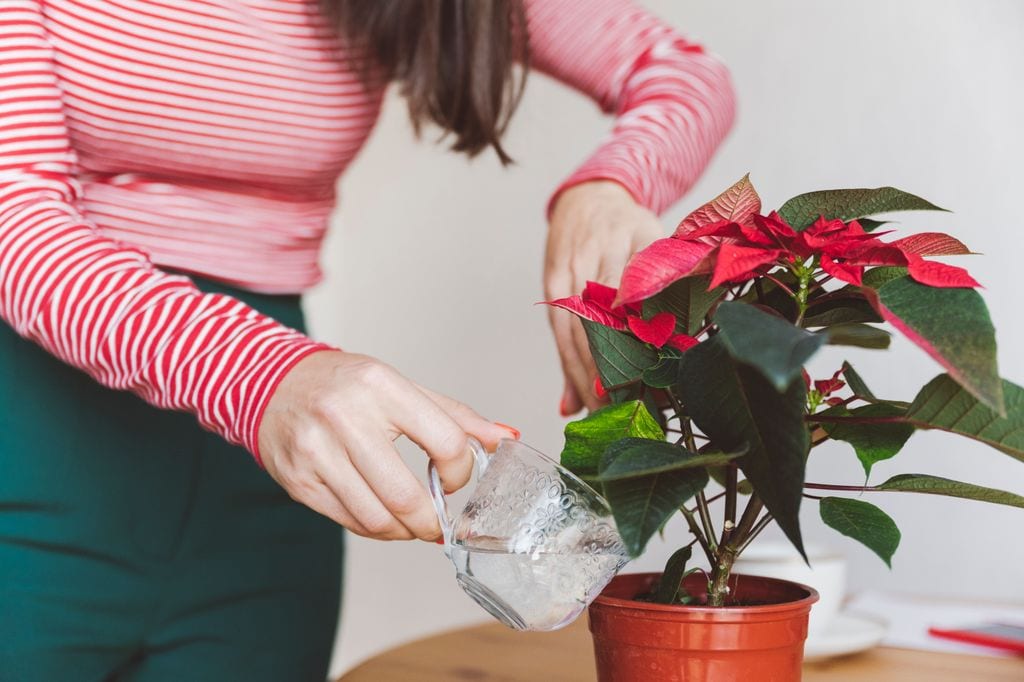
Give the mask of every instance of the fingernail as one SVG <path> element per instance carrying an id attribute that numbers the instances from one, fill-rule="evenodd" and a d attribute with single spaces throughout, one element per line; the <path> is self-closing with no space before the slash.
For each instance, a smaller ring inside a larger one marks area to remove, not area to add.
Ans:
<path id="1" fill-rule="evenodd" d="M 494 422 L 494 424 L 503 428 L 510 432 L 514 440 L 520 440 L 520 431 L 517 429 L 508 425 L 498 422 Z"/>
<path id="2" fill-rule="evenodd" d="M 435 544 L 443 546 L 445 544 L 443 538 L 440 538 L 435 541 Z"/>
<path id="3" fill-rule="evenodd" d="M 601 382 L 600 377 L 595 377 L 593 387 L 593 391 L 596 397 L 600 398 L 604 398 L 607 394 L 607 392 L 603 386 Z"/>
<path id="4" fill-rule="evenodd" d="M 568 388 L 566 388 L 565 392 L 564 392 L 559 405 L 559 412 L 562 417 L 567 417 L 571 414 L 568 407 L 568 403 L 569 397 L 568 392 Z"/>

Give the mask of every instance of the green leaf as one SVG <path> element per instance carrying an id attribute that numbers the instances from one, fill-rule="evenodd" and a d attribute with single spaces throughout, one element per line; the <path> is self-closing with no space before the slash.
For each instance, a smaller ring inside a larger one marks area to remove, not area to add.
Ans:
<path id="1" fill-rule="evenodd" d="M 923 493 L 954 497 L 1024 508 L 1024 496 L 1000 490 L 933 476 L 918 474 L 905 474 L 895 476 L 875 488 L 879 490 Z"/>
<path id="2" fill-rule="evenodd" d="M 604 482 L 604 495 L 610 506 L 620 534 L 631 556 L 636 557 L 641 554 L 652 536 L 657 532 L 673 513 L 707 485 L 709 480 L 707 472 L 703 467 L 694 467 L 637 477 L 625 478 Z M 630 452 L 624 451 L 616 454 L 610 450 L 602 460 L 601 475 L 607 468 L 616 466 L 620 458 L 629 458 Z M 675 457 L 680 458 L 697 456 L 681 448 L 676 448 Z"/>
<path id="3" fill-rule="evenodd" d="M 888 224 L 892 221 L 881 221 L 868 218 L 860 218 L 858 221 L 865 232 L 872 232 L 874 231 L 883 225 Z"/>
<path id="4" fill-rule="evenodd" d="M 650 387 L 661 388 L 666 388 L 677 383 L 683 360 L 683 353 L 675 349 L 665 348 L 660 351 L 658 363 L 642 372 L 643 383 Z"/>
<path id="5" fill-rule="evenodd" d="M 844 378 L 847 384 L 856 396 L 863 399 L 872 400 L 877 400 L 875 396 L 849 362 L 844 361 L 842 368 Z"/>
<path id="6" fill-rule="evenodd" d="M 893 280 L 898 279 L 907 275 L 908 271 L 906 267 L 898 266 L 882 266 L 866 270 L 862 278 L 862 283 L 864 287 L 876 289 Z"/>
<path id="7" fill-rule="evenodd" d="M 1019 460 L 1024 462 L 1024 388 L 1005 380 L 1001 383 L 1005 401 L 1006 415 L 1002 415 L 983 404 L 947 375 L 943 374 L 935 378 L 922 388 L 906 412 L 906 419 L 917 427 L 939 429 L 962 435 L 987 444 Z"/>
<path id="8" fill-rule="evenodd" d="M 1001 414 L 1004 409 L 1002 387 L 997 368 L 995 332 L 984 299 L 972 288 L 938 288 L 922 285 L 906 276 L 888 282 L 877 289 L 877 307 L 880 313 L 912 341 L 923 349 L 944 367 L 952 378 L 989 407 Z"/>
<path id="9" fill-rule="evenodd" d="M 724 287 L 717 287 L 709 291 L 710 275 L 685 278 L 680 280 L 643 302 L 643 315 L 646 320 L 658 313 L 668 312 L 674 315 L 677 321 L 676 332 L 694 335 L 702 328 L 705 315 L 725 291 Z"/>
<path id="10" fill-rule="evenodd" d="M 747 453 L 736 461 L 787 536 L 802 553 L 803 549 L 798 516 L 802 495 L 805 461 L 809 446 L 809 435 L 804 420 L 806 393 L 802 379 L 797 378 L 782 392 L 777 391 L 759 372 L 732 359 L 719 334 L 688 351 L 680 382 L 675 389 L 696 424 L 719 448 L 736 451 L 747 448 Z"/>
<path id="11" fill-rule="evenodd" d="M 854 449 L 865 471 L 865 476 L 869 477 L 874 463 L 895 457 L 916 430 L 912 425 L 905 423 L 881 423 L 869 424 L 847 423 L 821 423 L 822 428 L 834 439 L 849 443 Z M 849 411 L 845 406 L 835 406 L 821 413 L 822 415 L 862 418 L 879 417 L 886 418 L 903 416 L 904 410 L 887 403 L 879 403 L 859 407 Z"/>
<path id="12" fill-rule="evenodd" d="M 604 452 L 597 481 L 606 482 L 651 476 L 658 474 L 700 467 L 721 466 L 741 456 L 744 453 L 713 453 L 701 454 L 693 453 L 682 447 L 662 440 L 652 440 L 641 438 L 625 438 L 610 445 Z"/>
<path id="13" fill-rule="evenodd" d="M 820 516 L 827 525 L 841 533 L 860 542 L 873 551 L 891 568 L 891 560 L 900 542 L 901 534 L 895 523 L 885 512 L 871 504 L 857 499 L 826 497 L 820 501 Z"/>
<path id="14" fill-rule="evenodd" d="M 796 230 L 802 230 L 811 225 L 822 214 L 828 219 L 839 219 L 846 221 L 887 212 L 910 210 L 945 210 L 921 198 L 892 187 L 875 188 L 841 189 L 816 191 L 799 195 L 788 200 L 777 212 Z"/>
<path id="15" fill-rule="evenodd" d="M 608 387 L 639 380 L 644 370 L 656 364 L 658 360 L 658 353 L 651 347 L 628 334 L 586 320 L 582 320 L 587 336 L 590 349 L 603 385 Z M 638 381 L 636 386 L 627 387 L 608 392 L 612 402 L 621 402 L 639 397 L 641 387 Z"/>
<path id="16" fill-rule="evenodd" d="M 716 336 L 734 359 L 752 366 L 773 384 L 778 391 L 782 391 L 799 375 L 804 363 L 826 342 L 827 337 L 801 329 L 785 320 L 745 303 L 732 301 L 722 303 L 717 309 L 714 319 L 721 332 Z"/>
<path id="17" fill-rule="evenodd" d="M 682 580 L 686 574 L 686 566 L 692 555 L 691 547 L 684 547 L 674 552 L 667 562 L 658 584 L 652 595 L 654 603 L 671 604 L 676 603 L 676 597 L 680 589 Z"/>
<path id="18" fill-rule="evenodd" d="M 725 467 L 708 467 L 708 471 L 711 478 L 713 480 L 724 488 L 726 485 L 727 477 Z M 748 479 L 743 478 L 737 481 L 737 493 L 744 495 L 750 495 L 753 491 L 753 487 Z"/>
<path id="19" fill-rule="evenodd" d="M 830 326 L 818 333 L 826 334 L 830 345 L 840 345 L 876 349 L 883 349 L 888 348 L 891 342 L 891 334 L 883 329 L 860 323 L 847 323 Z"/>
<path id="20" fill-rule="evenodd" d="M 737 300 L 751 304 L 757 304 L 774 310 L 786 319 L 794 319 L 797 314 L 797 305 L 792 296 L 774 282 L 767 280 L 757 280 L 755 286 Z M 777 271 L 773 276 L 792 290 L 799 286 L 797 277 L 789 271 Z"/>
<path id="21" fill-rule="evenodd" d="M 652 439 L 659 441 L 664 440 L 664 433 L 641 400 L 633 400 L 604 407 L 579 420 L 567 423 L 565 429 L 565 443 L 561 456 L 561 464 L 578 475 L 591 475 L 597 472 L 604 451 L 612 444 L 624 438 L 633 437 Z"/>
<path id="22" fill-rule="evenodd" d="M 864 298 L 858 295 L 854 297 L 829 299 L 818 304 L 812 301 L 802 323 L 804 327 L 821 327 L 849 323 L 879 323 L 884 321 L 881 317 Z"/>

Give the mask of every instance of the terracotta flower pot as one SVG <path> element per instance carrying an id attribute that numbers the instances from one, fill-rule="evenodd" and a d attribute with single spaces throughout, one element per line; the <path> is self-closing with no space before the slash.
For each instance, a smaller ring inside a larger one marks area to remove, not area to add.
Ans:
<path id="1" fill-rule="evenodd" d="M 633 600 L 636 596 L 649 591 L 659 577 L 659 573 L 617 575 L 589 608 L 589 621 L 594 643 L 599 682 L 796 682 L 800 681 L 804 646 L 810 609 L 819 597 L 813 588 L 777 579 L 739 575 L 730 578 L 731 594 L 741 602 L 753 605 L 720 608 L 661 605 Z M 699 594 L 707 583 L 701 574 L 689 576 L 684 584 L 692 594 Z"/>

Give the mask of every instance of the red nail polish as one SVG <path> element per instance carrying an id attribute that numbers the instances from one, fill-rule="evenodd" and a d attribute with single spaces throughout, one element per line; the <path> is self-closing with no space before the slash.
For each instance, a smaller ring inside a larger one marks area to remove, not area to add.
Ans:
<path id="1" fill-rule="evenodd" d="M 435 541 L 435 544 L 443 546 L 444 545 L 444 541 L 443 538 L 442 538 Z"/>
<path id="2" fill-rule="evenodd" d="M 567 402 L 567 396 L 563 395 L 560 402 L 559 407 L 559 412 L 562 417 L 567 417 L 571 414 L 568 409 Z"/>
<path id="3" fill-rule="evenodd" d="M 513 439 L 518 440 L 520 439 L 520 431 L 517 429 L 508 425 L 498 422 L 493 422 L 497 425 L 509 431 L 512 435 Z"/>
<path id="4" fill-rule="evenodd" d="M 601 382 L 600 377 L 595 377 L 594 381 L 593 390 L 596 397 L 600 398 L 604 398 L 607 394 L 607 392 L 603 386 Z"/>

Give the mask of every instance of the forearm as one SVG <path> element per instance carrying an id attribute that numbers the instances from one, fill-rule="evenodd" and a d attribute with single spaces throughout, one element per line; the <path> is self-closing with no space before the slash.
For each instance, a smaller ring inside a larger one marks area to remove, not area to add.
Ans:
<path id="1" fill-rule="evenodd" d="M 593 98 L 602 109 L 617 116 L 610 135 L 594 154 L 557 189 L 549 205 L 549 215 L 555 201 L 566 188 L 592 180 L 611 180 L 623 186 L 640 205 L 658 213 L 677 200 L 692 186 L 731 127 L 735 114 L 735 97 L 729 73 L 720 60 L 629 0 L 547 0 L 528 2 L 532 58 L 536 67 Z"/>
<path id="2" fill-rule="evenodd" d="M 0 316 L 20 334 L 109 387 L 134 392 L 157 407 L 193 412 L 203 426 L 256 452 L 256 429 L 269 396 L 284 372 L 309 353 L 323 346 L 226 296 L 201 293 L 186 277 L 170 275 L 153 268 L 144 254 L 101 237 L 57 201 L 26 201 L 23 192 L 16 206 L 0 186 Z"/>

